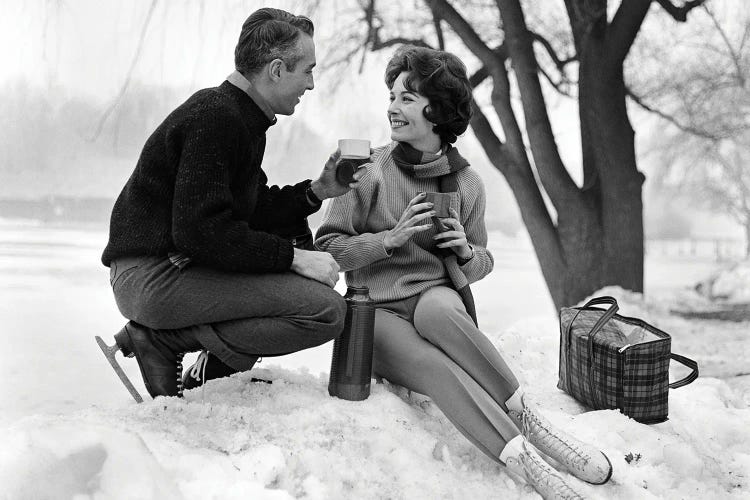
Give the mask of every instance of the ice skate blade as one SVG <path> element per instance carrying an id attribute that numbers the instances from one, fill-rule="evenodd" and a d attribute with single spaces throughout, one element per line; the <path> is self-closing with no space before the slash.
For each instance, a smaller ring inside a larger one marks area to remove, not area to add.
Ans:
<path id="1" fill-rule="evenodd" d="M 126 388 L 137 403 L 142 403 L 143 399 L 120 366 L 115 358 L 115 354 L 120 350 L 116 343 L 115 345 L 109 347 L 99 336 L 95 336 L 97 343 L 113 369 Z"/>

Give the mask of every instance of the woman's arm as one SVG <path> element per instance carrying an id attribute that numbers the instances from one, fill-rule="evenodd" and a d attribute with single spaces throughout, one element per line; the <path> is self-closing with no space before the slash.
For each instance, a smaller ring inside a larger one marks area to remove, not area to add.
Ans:
<path id="1" fill-rule="evenodd" d="M 366 225 L 374 190 L 373 183 L 373 177 L 369 171 L 360 179 L 360 186 L 344 195 L 330 200 L 321 226 L 316 233 L 315 247 L 320 250 L 328 252 L 332 255 L 339 265 L 342 271 L 348 271 L 360 268 L 390 256 L 391 252 L 386 251 L 383 241 L 387 231 L 381 231 L 376 233 L 368 232 Z"/>
<path id="2" fill-rule="evenodd" d="M 468 243 L 474 249 L 474 256 L 460 267 L 470 283 L 478 281 L 487 275 L 492 271 L 494 264 L 493 256 L 487 249 L 487 233 L 485 221 L 486 195 L 484 185 L 477 173 L 473 172 L 465 189 L 476 194 L 472 199 L 464 199 L 462 204 L 461 215 Z"/>

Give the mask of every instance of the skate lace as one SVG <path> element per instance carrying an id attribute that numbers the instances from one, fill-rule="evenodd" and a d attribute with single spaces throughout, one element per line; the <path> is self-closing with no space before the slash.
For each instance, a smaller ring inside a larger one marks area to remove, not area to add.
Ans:
<path id="1" fill-rule="evenodd" d="M 205 372 L 208 356 L 208 350 L 202 350 L 198 357 L 196 361 L 191 368 L 190 372 L 190 376 L 199 381 L 205 381 Z"/>
<path id="2" fill-rule="evenodd" d="M 583 500 L 583 498 L 578 492 L 573 489 L 545 462 L 535 453 L 527 447 L 524 441 L 523 446 L 524 451 L 519 457 L 526 473 L 528 480 L 538 487 L 545 488 L 553 491 L 556 498 L 568 500 Z"/>
<path id="3" fill-rule="evenodd" d="M 522 414 L 522 421 L 523 433 L 526 438 L 530 439 L 532 432 L 538 434 L 545 432 L 545 438 L 554 441 L 550 444 L 550 448 L 556 449 L 567 461 L 579 470 L 584 471 L 586 465 L 590 460 L 590 456 L 584 451 L 572 440 L 565 440 L 555 433 L 551 432 L 549 427 L 526 407 Z"/>
<path id="4" fill-rule="evenodd" d="M 202 402 L 205 402 L 205 373 L 209 351 L 204 349 L 200 353 L 196 361 L 191 368 L 190 372 L 190 376 L 199 381 L 201 381 L 201 396 Z"/>

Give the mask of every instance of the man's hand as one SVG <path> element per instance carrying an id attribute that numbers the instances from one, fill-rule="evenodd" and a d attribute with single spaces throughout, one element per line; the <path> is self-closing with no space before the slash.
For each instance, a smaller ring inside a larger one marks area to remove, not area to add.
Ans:
<path id="1" fill-rule="evenodd" d="M 315 280 L 333 288 L 339 278 L 339 266 L 330 254 L 326 252 L 309 251 L 295 248 L 293 261 L 291 267 L 291 271 L 307 278 Z"/>
<path id="2" fill-rule="evenodd" d="M 342 185 L 337 181 L 336 174 L 336 169 L 337 163 L 340 157 L 340 151 L 337 149 L 328 159 L 321 174 L 318 179 L 312 182 L 311 188 L 317 197 L 321 200 L 340 196 L 359 186 L 359 181 L 366 171 L 366 166 L 359 167 L 353 176 L 356 181 L 346 186 Z"/>
<path id="3" fill-rule="evenodd" d="M 384 247 L 388 251 L 403 245 L 416 233 L 428 230 L 432 228 L 430 224 L 422 225 L 421 223 L 435 215 L 434 211 L 430 210 L 433 206 L 431 202 L 421 203 L 419 202 L 425 198 L 425 193 L 420 193 L 410 201 L 397 224 L 394 228 L 386 232 L 383 242 Z"/>

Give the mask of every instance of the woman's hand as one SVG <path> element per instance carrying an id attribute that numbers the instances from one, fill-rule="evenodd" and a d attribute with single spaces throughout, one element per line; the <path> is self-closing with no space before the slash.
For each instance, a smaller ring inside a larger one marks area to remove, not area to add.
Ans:
<path id="1" fill-rule="evenodd" d="M 450 218 L 440 219 L 444 224 L 448 226 L 449 230 L 445 231 L 432 237 L 440 243 L 436 244 L 438 248 L 449 248 L 460 258 L 466 260 L 472 258 L 472 251 L 468 243 L 464 228 L 459 221 L 459 214 L 452 208 L 450 208 Z"/>
<path id="2" fill-rule="evenodd" d="M 432 224 L 420 224 L 425 220 L 430 218 L 435 215 L 435 211 L 429 210 L 434 206 L 431 202 L 421 203 L 419 202 L 425 198 L 425 193 L 420 193 L 410 201 L 395 227 L 387 232 L 383 241 L 384 246 L 387 251 L 403 246 L 414 234 L 431 229 Z"/>

